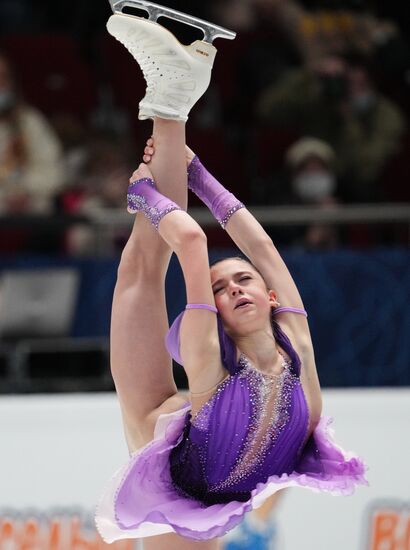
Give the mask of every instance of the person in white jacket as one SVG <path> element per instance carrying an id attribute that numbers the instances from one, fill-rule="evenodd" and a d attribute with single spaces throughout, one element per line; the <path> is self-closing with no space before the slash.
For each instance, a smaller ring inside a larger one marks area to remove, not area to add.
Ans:
<path id="1" fill-rule="evenodd" d="M 57 192 L 61 189 L 63 182 L 62 147 L 56 134 L 44 116 L 40 112 L 24 103 L 17 91 L 10 64 L 6 57 L 0 51 L 0 214 L 36 213 L 41 214 L 47 214 L 52 211 L 54 198 Z"/>

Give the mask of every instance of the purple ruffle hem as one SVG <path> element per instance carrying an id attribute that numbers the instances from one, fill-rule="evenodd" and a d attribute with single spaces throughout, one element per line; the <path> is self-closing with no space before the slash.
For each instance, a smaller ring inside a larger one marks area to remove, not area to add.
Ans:
<path id="1" fill-rule="evenodd" d="M 141 538 L 173 532 L 190 539 L 205 540 L 220 537 L 240 523 L 245 513 L 260 506 L 272 494 L 286 487 L 304 487 L 317 492 L 326 492 L 336 495 L 349 495 L 353 493 L 356 485 L 368 485 L 364 475 L 367 468 L 359 458 L 342 450 L 333 442 L 333 430 L 328 426 L 333 420 L 329 417 L 322 417 L 313 434 L 314 449 L 309 450 L 307 445 L 297 466 L 297 471 L 288 474 L 270 476 L 266 482 L 258 484 L 251 493 L 251 498 L 245 502 L 234 501 L 208 506 L 189 497 L 184 497 L 174 486 L 170 475 L 169 456 L 172 449 L 180 442 L 187 414 L 191 408 L 188 404 L 176 412 L 160 416 L 156 424 L 154 438 L 151 442 L 131 455 L 129 461 L 115 473 L 105 490 L 97 507 L 95 519 L 97 528 L 102 538 L 108 543 L 127 538 Z"/>

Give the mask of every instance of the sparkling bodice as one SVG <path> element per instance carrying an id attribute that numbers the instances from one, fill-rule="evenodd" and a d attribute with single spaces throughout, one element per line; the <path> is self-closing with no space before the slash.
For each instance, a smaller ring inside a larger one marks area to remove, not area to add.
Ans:
<path id="1" fill-rule="evenodd" d="M 188 414 L 183 435 L 180 442 L 171 455 L 171 473 L 175 486 L 185 493 L 208 504 L 233 500 L 246 500 L 258 483 L 266 481 L 269 476 L 292 472 L 299 457 L 306 439 L 309 414 L 299 377 L 299 370 L 295 357 L 296 352 L 292 348 L 294 358 L 284 365 L 282 373 L 275 375 L 267 375 L 254 368 L 243 354 L 240 358 L 234 372 L 220 384 L 212 397 L 205 403 L 194 417 Z"/>

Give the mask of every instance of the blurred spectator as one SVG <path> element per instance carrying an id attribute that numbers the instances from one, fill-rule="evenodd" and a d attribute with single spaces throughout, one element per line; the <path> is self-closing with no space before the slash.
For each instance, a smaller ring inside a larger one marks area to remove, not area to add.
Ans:
<path id="1" fill-rule="evenodd" d="M 49 213 L 53 208 L 55 195 L 62 185 L 63 173 L 61 162 L 61 148 L 59 140 L 51 127 L 41 113 L 23 103 L 16 88 L 9 63 L 5 57 L 0 54 L 0 213 L 14 214 L 19 213 Z"/>
<path id="2" fill-rule="evenodd" d="M 95 212 L 107 209 L 126 209 L 126 192 L 132 168 L 130 145 L 132 142 L 102 133 L 98 135 L 89 136 L 89 142 L 82 163 L 81 176 L 73 186 L 65 191 L 60 202 L 65 213 L 91 215 Z M 85 255 L 95 252 L 94 232 L 86 225 L 77 225 L 70 229 L 67 236 L 67 244 L 68 252 L 77 255 Z M 107 242 L 107 249 L 114 250 L 121 247 L 126 239 L 129 230 L 120 229 L 111 232 L 111 242 Z"/>
<path id="3" fill-rule="evenodd" d="M 337 161 L 337 173 L 341 179 L 340 195 L 347 201 L 369 201 L 381 199 L 378 181 L 387 160 L 399 149 L 401 137 L 405 127 L 404 117 L 396 105 L 378 92 L 368 67 L 361 60 L 353 59 L 347 61 L 340 57 L 329 56 L 320 60 L 309 68 L 302 68 L 289 71 L 283 78 L 262 93 L 257 106 L 257 111 L 260 118 L 278 128 L 287 129 L 291 128 L 303 135 L 307 134 L 322 139 L 332 145 L 335 150 Z"/>
<path id="4" fill-rule="evenodd" d="M 215 3 L 211 8 L 211 12 L 210 17 L 219 21 L 221 25 L 243 32 L 254 28 L 256 23 L 254 7 L 251 0 L 229 0 L 222 3 Z"/>
<path id="5" fill-rule="evenodd" d="M 116 137 L 102 134 L 103 135 L 94 135 L 90 141 L 82 186 L 85 192 L 82 203 L 79 208 L 83 213 L 95 208 L 125 208 L 126 192 L 130 175 L 132 172 L 130 160 L 131 153 L 129 149 L 129 142 Z"/>
<path id="6" fill-rule="evenodd" d="M 269 18 L 271 24 L 279 28 L 283 28 L 295 41 L 300 41 L 299 22 L 304 13 L 304 9 L 295 0 L 229 0 L 222 3 L 215 2 L 211 14 L 216 18 L 224 25 L 239 32 L 253 30 L 258 27 L 262 20 Z"/>
<path id="7" fill-rule="evenodd" d="M 336 196 L 337 182 L 334 170 L 336 162 L 336 157 L 332 148 L 324 142 L 315 138 L 303 137 L 290 147 L 286 154 L 286 162 L 290 172 L 290 185 L 295 202 L 301 204 L 308 204 L 315 205 L 323 209 L 336 208 L 339 201 Z M 307 227 L 303 235 L 303 244 L 310 248 L 335 248 L 339 243 L 339 238 L 337 230 L 334 226 L 327 224 L 314 223 Z"/>
<path id="8" fill-rule="evenodd" d="M 304 48 L 304 57 L 306 61 L 314 60 L 327 55 L 344 55 L 352 52 L 370 57 L 382 55 L 384 58 L 384 52 L 393 49 L 398 53 L 399 59 L 391 60 L 395 66 L 399 60 L 403 63 L 407 53 L 404 39 L 397 25 L 392 21 L 377 17 L 369 11 L 364 9 L 359 12 L 347 9 L 324 9 L 315 11 L 305 11 L 299 22 L 299 27 Z M 401 44 L 400 52 L 395 48 L 395 44 Z M 389 69 L 390 64 L 386 63 L 385 69 Z"/>
<path id="9" fill-rule="evenodd" d="M 324 142 L 318 139 L 308 137 L 304 137 L 299 140 L 290 147 L 286 154 L 286 162 L 291 174 L 291 188 L 294 199 L 292 202 L 296 202 L 300 204 L 328 204 L 334 202 L 337 184 L 334 169 L 336 161 L 336 157 L 332 148 Z"/>
<path id="10" fill-rule="evenodd" d="M 394 72 L 403 71 L 408 67 L 409 55 L 409 48 L 406 39 L 406 33 L 401 31 L 398 25 L 393 19 L 376 16 L 375 5 L 369 6 L 364 2 L 356 1 L 352 4 L 347 1 L 334 3 L 330 6 L 328 2 L 299 2 L 292 0 L 253 0 L 252 4 L 260 19 L 269 20 L 274 27 L 284 29 L 298 49 L 301 59 L 308 63 L 328 55 L 345 55 L 349 53 L 353 53 L 370 57 L 378 57 L 382 64 L 383 71 Z M 238 5 L 249 4 L 249 0 L 235 0 Z M 398 24 L 402 23 L 399 17 Z"/>
<path id="11" fill-rule="evenodd" d="M 241 90 L 241 94 L 235 93 L 232 99 L 237 102 L 241 100 L 244 94 L 249 96 L 249 102 L 243 106 L 242 124 L 246 123 L 249 107 L 253 102 L 256 93 L 283 74 L 291 66 L 298 65 L 304 57 L 300 53 L 303 47 L 299 30 L 299 22 L 304 10 L 294 0 L 230 0 L 222 3 L 215 3 L 211 17 L 229 28 L 233 28 L 238 33 L 232 48 L 236 56 L 233 60 L 237 73 L 236 77 L 237 83 Z M 224 75 L 233 68 L 224 68 Z M 225 109 L 230 106 L 224 106 L 223 113 Z"/>
<path id="12" fill-rule="evenodd" d="M 89 130 L 79 117 L 72 114 L 62 112 L 52 116 L 52 123 L 55 130 L 61 143 L 63 152 L 62 155 L 62 161 L 64 172 L 64 184 L 65 189 L 72 189 L 78 186 L 81 187 L 81 183 L 84 178 L 85 168 L 88 156 L 88 148 Z"/>
<path id="13" fill-rule="evenodd" d="M 252 183 L 252 203 L 261 205 L 314 206 L 324 209 L 336 209 L 339 203 L 339 185 L 335 170 L 337 160 L 333 147 L 321 140 L 310 137 L 303 137 L 292 143 L 281 156 L 282 164 L 280 168 L 270 167 L 271 172 L 255 178 Z M 339 230 L 331 225 L 327 224 L 314 223 L 307 227 L 296 225 L 283 226 L 279 229 L 271 228 L 270 233 L 273 240 L 281 245 L 302 245 L 306 247 L 327 249 L 336 247 L 339 243 Z M 270 155 L 265 150 L 264 154 Z"/>

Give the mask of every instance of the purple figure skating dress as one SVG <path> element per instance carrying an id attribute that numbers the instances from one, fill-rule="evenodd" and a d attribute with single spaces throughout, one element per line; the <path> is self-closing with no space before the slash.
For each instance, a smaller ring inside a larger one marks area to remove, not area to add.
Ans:
<path id="1" fill-rule="evenodd" d="M 96 515 L 97 528 L 105 541 L 110 542 L 124 538 L 138 538 L 172 532 L 197 540 L 205 540 L 221 536 L 239 523 L 246 512 L 258 507 L 272 494 L 285 487 L 297 486 L 348 496 L 358 484 L 367 485 L 364 475 L 366 467 L 359 458 L 345 452 L 333 442 L 328 426 L 332 419 L 323 417 L 309 437 L 309 412 L 300 379 L 301 362 L 291 343 L 276 321 L 271 321 L 276 341 L 289 357 L 280 375 L 267 375 L 255 369 L 243 354 L 237 359 L 237 351 L 233 342 L 226 334 L 218 317 L 218 326 L 222 360 L 228 376 L 193 418 L 188 404 L 177 412 L 161 416 L 157 422 L 153 441 L 131 455 L 129 462 L 115 474 L 100 501 Z M 174 321 L 167 338 L 167 348 L 179 363 L 179 330 L 182 314 Z M 292 308 L 276 308 L 275 313 L 286 311 L 306 313 Z"/>

